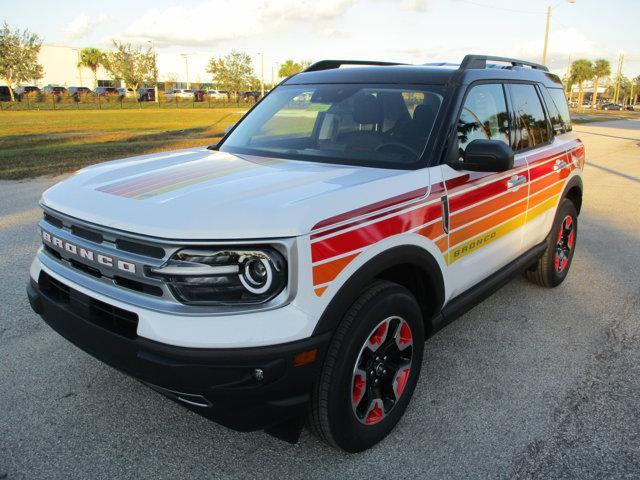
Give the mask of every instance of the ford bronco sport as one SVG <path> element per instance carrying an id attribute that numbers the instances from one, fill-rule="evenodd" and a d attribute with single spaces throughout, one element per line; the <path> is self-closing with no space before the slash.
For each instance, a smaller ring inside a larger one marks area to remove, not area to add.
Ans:
<path id="1" fill-rule="evenodd" d="M 418 381 L 426 338 L 462 314 L 520 272 L 542 287 L 555 287 L 566 278 L 574 254 L 582 192 L 583 144 L 573 133 L 561 81 L 543 66 L 514 59 L 468 55 L 461 64 L 402 65 L 378 62 L 322 61 L 285 80 L 253 107 L 215 146 L 160 153 L 87 167 L 42 194 L 41 246 L 31 268 L 28 292 L 33 309 L 56 331 L 87 352 L 190 409 L 231 428 L 243 431 L 263 429 L 282 439 L 296 442 L 305 421 L 327 443 L 350 452 L 363 450 L 382 440 L 402 417 Z"/>

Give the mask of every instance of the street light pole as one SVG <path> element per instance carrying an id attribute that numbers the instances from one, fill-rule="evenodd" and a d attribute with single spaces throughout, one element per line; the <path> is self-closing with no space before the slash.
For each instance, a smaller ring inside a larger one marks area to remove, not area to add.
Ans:
<path id="1" fill-rule="evenodd" d="M 261 97 L 264 97 L 264 53 L 260 52 L 258 52 L 258 56 L 259 54 L 261 58 Z"/>
<path id="2" fill-rule="evenodd" d="M 550 26 L 551 17 L 553 8 L 555 8 L 563 2 L 561 1 L 552 8 L 550 4 L 547 9 L 546 20 L 545 34 L 543 51 L 542 58 L 542 64 L 546 66 L 547 59 L 548 41 Z M 569 3 L 575 3 L 576 0 L 565 0 Z"/>
<path id="3" fill-rule="evenodd" d="M 190 89 L 189 77 L 188 66 L 188 54 L 184 53 L 180 55 L 185 59 L 186 77 L 186 83 L 187 89 Z"/>
<path id="4" fill-rule="evenodd" d="M 548 42 L 549 31 L 550 27 L 550 23 L 552 11 L 552 7 L 549 5 L 547 9 L 546 22 L 545 35 L 543 51 L 542 58 L 542 65 L 546 65 L 547 58 Z"/>
<path id="5" fill-rule="evenodd" d="M 155 47 L 155 43 L 153 40 L 149 40 L 150 45 L 152 52 L 154 60 L 154 99 L 156 103 L 159 103 L 158 92 L 158 76 L 157 59 Z"/>

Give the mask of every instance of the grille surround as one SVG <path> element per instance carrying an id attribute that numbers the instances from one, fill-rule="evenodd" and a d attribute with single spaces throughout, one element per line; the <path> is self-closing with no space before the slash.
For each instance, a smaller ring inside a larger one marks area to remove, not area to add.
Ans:
<path id="1" fill-rule="evenodd" d="M 290 304 L 297 292 L 297 257 L 296 238 L 260 240 L 170 240 L 124 232 L 83 221 L 41 205 L 45 214 L 39 225 L 41 229 L 75 244 L 84 245 L 93 250 L 136 262 L 140 267 L 135 275 L 113 269 L 104 274 L 106 269 L 100 268 L 101 275 L 86 271 L 97 265 L 93 264 L 78 268 L 78 258 L 63 250 L 51 248 L 45 241 L 37 256 L 44 267 L 78 285 L 116 300 L 151 310 L 178 315 L 201 316 L 233 315 L 272 310 Z M 221 305 L 191 305 L 181 302 L 174 294 L 169 284 L 151 273 L 151 269 L 165 265 L 177 251 L 186 248 L 231 246 L 238 247 L 257 244 L 267 245 L 278 250 L 286 259 L 288 266 L 287 286 L 278 296 L 262 304 Z M 96 243 L 73 234 L 74 227 L 100 235 L 102 242 Z M 146 256 L 130 252 L 132 244 L 140 252 L 145 251 L 151 254 Z"/>

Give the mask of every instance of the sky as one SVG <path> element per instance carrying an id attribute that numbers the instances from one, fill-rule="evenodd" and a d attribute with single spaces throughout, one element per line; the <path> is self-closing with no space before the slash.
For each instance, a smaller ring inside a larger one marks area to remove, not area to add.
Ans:
<path id="1" fill-rule="evenodd" d="M 185 58 L 180 54 L 187 54 L 190 81 L 211 81 L 205 70 L 210 57 L 225 55 L 234 49 L 244 51 L 252 56 L 258 78 L 263 57 L 265 82 L 270 82 L 272 74 L 284 60 L 356 59 L 397 61 L 417 64 L 435 61 L 459 62 L 466 53 L 492 54 L 541 61 L 547 6 L 552 7 L 548 60 L 549 69 L 561 75 L 565 73 L 569 58 L 607 58 L 615 72 L 620 51 L 625 53 L 624 74 L 632 78 L 640 74 L 640 0 L 503 0 L 153 0 L 110 0 L 106 2 L 88 2 L 84 0 L 58 0 L 53 9 L 50 0 L 20 0 L 20 8 L 1 8 L 0 21 L 5 21 L 12 27 L 26 28 L 38 34 L 45 44 L 106 48 L 116 39 L 142 45 L 153 42 L 158 53 L 160 79 L 172 76 L 185 80 Z"/>

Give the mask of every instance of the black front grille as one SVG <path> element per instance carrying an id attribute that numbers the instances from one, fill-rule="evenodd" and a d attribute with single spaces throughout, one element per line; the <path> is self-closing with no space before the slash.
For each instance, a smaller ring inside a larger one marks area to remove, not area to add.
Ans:
<path id="1" fill-rule="evenodd" d="M 106 303 L 83 294 L 68 286 L 42 271 L 40 274 L 38 283 L 42 294 L 74 313 L 97 326 L 127 338 L 136 338 L 137 334 L 138 318 L 137 314 Z"/>

